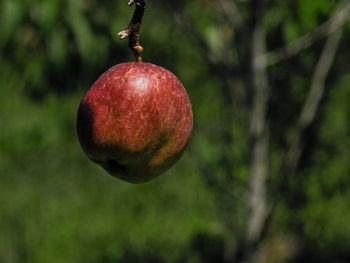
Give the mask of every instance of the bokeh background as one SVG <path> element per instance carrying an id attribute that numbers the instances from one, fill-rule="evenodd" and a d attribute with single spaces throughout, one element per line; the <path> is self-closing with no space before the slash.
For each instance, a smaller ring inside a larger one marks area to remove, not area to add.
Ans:
<path id="1" fill-rule="evenodd" d="M 141 263 L 173 262 L 204 263 L 252 262 L 256 263 L 309 262 L 350 262 L 350 48 L 350 0 L 202 0 L 172 1 L 148 0 L 141 31 L 141 43 L 144 48 L 144 61 L 160 65 L 174 72 L 184 84 L 192 101 L 194 116 L 194 129 L 190 145 L 180 161 L 162 176 L 146 184 L 133 185 L 109 176 L 103 169 L 89 161 L 80 148 L 76 135 L 75 120 L 80 99 L 98 76 L 114 64 L 135 60 L 125 41 L 118 40 L 117 33 L 128 25 L 134 9 L 129 7 L 126 0 L 0 0 L 0 263 L 124 263 L 128 262 Z"/>

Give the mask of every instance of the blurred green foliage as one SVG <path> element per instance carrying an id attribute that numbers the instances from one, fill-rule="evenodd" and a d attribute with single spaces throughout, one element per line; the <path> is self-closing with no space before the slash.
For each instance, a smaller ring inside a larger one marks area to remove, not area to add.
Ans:
<path id="1" fill-rule="evenodd" d="M 217 63 L 226 59 L 236 61 L 240 59 L 240 52 L 226 52 L 221 39 L 236 35 L 229 22 L 213 8 L 215 1 L 179 1 L 169 6 L 165 1 L 149 1 L 141 30 L 141 43 L 144 48 L 144 60 L 168 68 L 180 78 L 189 93 L 193 105 L 195 125 L 191 145 L 178 164 L 158 179 L 144 185 L 132 185 L 113 178 L 86 158 L 78 143 L 75 128 L 76 111 L 82 96 L 97 77 L 112 65 L 133 60 L 132 52 L 128 50 L 126 41 L 117 40 L 117 33 L 128 25 L 134 8 L 127 7 L 127 1 L 65 0 L 0 0 L 0 262 L 8 263 L 27 262 L 43 263 L 76 262 L 104 263 L 113 262 L 223 262 L 224 254 L 239 247 L 245 222 L 244 187 L 249 179 L 247 124 L 248 113 L 238 107 L 234 109 L 234 121 L 226 124 L 220 76 L 208 64 L 197 42 L 179 26 L 173 13 L 180 10 L 194 22 L 188 26 L 193 28 L 209 43 L 208 58 Z M 309 137 L 310 143 L 299 170 L 289 181 L 289 190 L 279 204 L 274 221 L 274 235 L 295 240 L 300 251 L 291 260 L 297 262 L 325 262 L 338 257 L 350 260 L 350 176 L 350 152 L 349 59 L 350 27 L 346 25 L 343 37 L 328 85 L 332 87 L 323 101 L 324 106 Z M 271 179 L 277 178 L 285 144 L 282 138 L 293 125 L 307 94 L 312 70 L 322 45 L 316 44 L 310 51 L 270 68 L 272 92 L 270 105 L 271 133 Z M 327 19 L 334 9 L 336 1 L 324 0 L 276 1 L 270 1 L 266 18 L 267 48 L 275 49 L 305 34 Z M 234 190 L 222 193 L 222 188 L 205 179 L 208 169 L 225 184 L 225 158 L 233 163 Z M 227 152 L 224 148 L 223 129 L 227 126 L 232 136 L 234 147 Z M 244 17 L 250 12 L 245 1 L 238 1 Z M 238 81 L 237 90 L 248 88 Z"/>

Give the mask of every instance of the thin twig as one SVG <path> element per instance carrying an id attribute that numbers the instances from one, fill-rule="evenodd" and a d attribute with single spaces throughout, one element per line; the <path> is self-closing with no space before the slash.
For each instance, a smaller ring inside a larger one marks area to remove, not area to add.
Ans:
<path id="1" fill-rule="evenodd" d="M 350 20 L 350 2 L 346 3 L 341 9 L 338 9 L 336 13 L 328 20 L 319 26 L 312 32 L 308 33 L 284 47 L 283 47 L 276 51 L 269 52 L 263 55 L 263 61 L 269 66 L 273 65 L 283 60 L 298 54 L 302 51 L 310 47 L 316 42 L 321 39 L 328 36 L 343 26 L 346 22 Z"/>
<path id="2" fill-rule="evenodd" d="M 330 70 L 332 64 L 334 60 L 335 54 L 339 43 L 342 29 L 338 29 L 329 36 L 323 50 L 319 60 L 316 66 L 312 81 L 311 87 L 306 100 L 302 109 L 298 123 L 297 130 L 294 136 L 291 141 L 289 150 L 287 151 L 285 170 L 289 171 L 286 173 L 293 173 L 295 170 L 299 161 L 304 145 L 302 138 L 308 128 L 314 123 L 316 116 L 321 104 L 321 99 L 323 98 L 325 91 L 325 82 Z"/>
<path id="3" fill-rule="evenodd" d="M 296 130 L 294 132 L 293 136 L 289 141 L 289 147 L 286 153 L 281 171 L 281 179 L 275 188 L 274 193 L 274 201 L 268 217 L 272 217 L 277 206 L 285 193 L 286 186 L 290 177 L 294 173 L 297 168 L 300 158 L 305 146 L 304 138 L 303 137 L 306 132 L 315 121 L 317 112 L 321 105 L 321 99 L 323 98 L 325 91 L 325 83 L 334 60 L 337 49 L 340 41 L 342 30 L 342 25 L 336 30 L 328 35 L 327 39 L 315 68 L 309 93 L 308 94 L 302 110 L 300 114 Z M 349 2 L 349 0 L 344 0 L 339 3 L 337 10 L 342 10 L 344 4 Z"/>
<path id="4" fill-rule="evenodd" d="M 130 6 L 131 6 L 135 3 L 136 6 L 135 9 L 133 16 L 129 25 L 126 29 L 118 33 L 119 37 L 122 39 L 129 38 L 129 46 L 132 50 L 134 53 L 137 62 L 142 62 L 142 55 L 143 49 L 141 45 L 139 43 L 139 32 L 144 11 L 146 5 L 146 1 L 144 0 L 130 0 L 128 4 Z"/>
<path id="5" fill-rule="evenodd" d="M 284 176 L 294 173 L 304 147 L 303 142 L 303 136 L 308 128 L 313 124 L 316 118 L 316 115 L 319 110 L 325 91 L 325 83 L 335 57 L 336 51 L 340 41 L 342 31 L 342 27 L 339 27 L 328 36 L 321 54 L 314 71 L 310 89 L 305 102 L 301 111 L 296 130 L 290 141 L 290 145 L 286 156 L 286 160 L 284 166 Z M 344 4 L 348 2 L 347 7 L 350 7 L 350 0 L 342 0 L 337 9 L 337 13 L 344 8 Z"/>

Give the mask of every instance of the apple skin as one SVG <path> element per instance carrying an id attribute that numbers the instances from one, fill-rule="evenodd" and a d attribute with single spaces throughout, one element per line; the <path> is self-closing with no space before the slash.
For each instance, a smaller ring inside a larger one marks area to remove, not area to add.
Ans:
<path id="1" fill-rule="evenodd" d="M 132 183 L 141 183 L 146 182 L 158 176 L 167 170 L 180 158 L 188 143 L 191 135 L 193 123 L 192 109 L 188 94 L 181 83 L 175 75 L 166 69 L 149 63 L 139 62 L 130 62 L 113 66 L 100 76 L 84 96 L 79 106 L 77 117 L 77 132 L 80 145 L 90 160 L 100 165 L 113 176 Z"/>

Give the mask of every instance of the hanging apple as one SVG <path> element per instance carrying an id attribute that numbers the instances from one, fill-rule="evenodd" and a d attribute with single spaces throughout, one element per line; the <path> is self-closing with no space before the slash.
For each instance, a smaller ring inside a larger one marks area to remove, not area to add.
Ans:
<path id="1" fill-rule="evenodd" d="M 168 70 L 156 65 L 142 62 L 142 48 L 139 44 L 138 34 L 145 5 L 144 1 L 136 1 L 136 7 L 133 19 L 128 28 L 120 33 L 121 38 L 129 37 L 129 45 L 135 53 L 136 62 L 123 63 L 113 66 L 100 76 L 84 96 L 79 107 L 77 117 L 77 130 L 79 141 L 88 158 L 100 165 L 113 176 L 132 183 L 141 183 L 151 180 L 169 169 L 181 156 L 189 141 L 192 129 L 192 113 L 191 104 L 187 93 L 183 86 L 176 76 Z M 129 5 L 135 2 L 130 0 Z"/>

